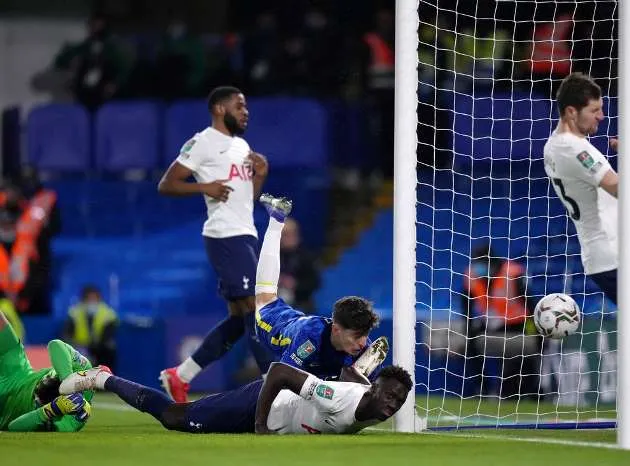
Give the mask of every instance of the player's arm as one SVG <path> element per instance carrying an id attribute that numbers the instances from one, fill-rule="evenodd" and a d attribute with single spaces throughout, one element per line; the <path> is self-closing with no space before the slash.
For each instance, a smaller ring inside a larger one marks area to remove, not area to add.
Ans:
<path id="1" fill-rule="evenodd" d="M 269 415 L 273 402 L 282 389 L 288 389 L 304 398 L 308 398 L 312 394 L 311 385 L 313 390 L 321 380 L 318 378 L 299 369 L 280 362 L 274 362 L 271 365 L 264 382 L 259 395 L 256 409 L 255 424 L 256 433 L 265 434 L 274 433 L 267 428 L 267 423 Z"/>
<path id="2" fill-rule="evenodd" d="M 616 198 L 618 197 L 618 175 L 613 169 L 609 169 L 606 173 L 600 182 L 599 186 L 610 194 Z"/>
<path id="3" fill-rule="evenodd" d="M 269 168 L 267 160 L 263 155 L 252 151 L 248 156 L 249 160 L 251 161 L 254 174 L 253 179 L 253 183 L 254 199 L 258 199 L 262 191 L 262 188 L 267 177 Z"/>
<path id="4" fill-rule="evenodd" d="M 229 194 L 233 189 L 225 184 L 229 180 L 217 180 L 210 183 L 199 183 L 187 180 L 193 175 L 194 171 L 175 160 L 169 167 L 161 179 L 158 185 L 158 193 L 173 196 L 186 196 L 198 194 L 204 194 L 223 202 L 227 201 Z"/>
<path id="5" fill-rule="evenodd" d="M 8 426 L 8 431 L 19 432 L 48 431 L 71 432 L 80 430 L 84 425 L 91 413 L 91 407 L 81 394 L 73 394 L 58 397 L 50 403 L 26 413 L 13 420 Z"/>

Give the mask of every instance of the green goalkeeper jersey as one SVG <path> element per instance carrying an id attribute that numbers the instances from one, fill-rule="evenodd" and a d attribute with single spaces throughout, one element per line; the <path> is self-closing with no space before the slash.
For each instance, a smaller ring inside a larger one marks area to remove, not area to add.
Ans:
<path id="1" fill-rule="evenodd" d="M 48 345 L 48 351 L 53 367 L 34 371 L 27 358 L 23 346 L 13 332 L 12 328 L 8 325 L 0 331 L 0 430 L 41 430 L 76 431 L 82 428 L 84 423 L 77 420 L 74 416 L 66 415 L 54 420 L 50 423 L 44 423 L 36 413 L 39 407 L 35 396 L 35 390 L 40 381 L 48 375 L 55 376 L 62 380 L 74 372 L 91 368 L 89 360 L 69 345 L 59 340 L 52 340 Z M 89 401 L 93 396 L 93 392 L 83 392 L 85 399 Z M 11 423 L 19 418 L 19 422 L 15 424 L 19 428 L 13 429 Z"/>

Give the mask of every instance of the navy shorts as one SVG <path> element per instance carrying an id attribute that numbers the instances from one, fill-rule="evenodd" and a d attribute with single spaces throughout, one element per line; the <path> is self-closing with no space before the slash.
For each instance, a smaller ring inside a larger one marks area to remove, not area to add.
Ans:
<path id="1" fill-rule="evenodd" d="M 210 433 L 254 433 L 256 403 L 264 380 L 257 380 L 249 384 L 227 392 L 215 394 L 202 398 L 189 404 L 186 417 L 186 428 L 187 432 Z"/>
<path id="2" fill-rule="evenodd" d="M 253 236 L 247 235 L 225 238 L 214 238 L 204 237 L 205 246 L 208 257 L 218 277 L 218 286 L 219 294 L 227 301 L 255 295 L 255 282 L 258 257 L 258 240 Z"/>
<path id="3" fill-rule="evenodd" d="M 617 304 L 617 269 L 613 270 L 607 271 L 595 274 L 588 275 L 599 287 L 610 300 Z"/>

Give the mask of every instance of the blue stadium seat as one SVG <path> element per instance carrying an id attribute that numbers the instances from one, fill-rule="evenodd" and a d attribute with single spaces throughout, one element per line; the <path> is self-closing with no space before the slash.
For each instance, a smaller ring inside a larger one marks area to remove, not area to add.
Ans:
<path id="1" fill-rule="evenodd" d="M 182 100 L 174 103 L 167 108 L 165 114 L 164 149 L 165 147 L 163 164 L 168 165 L 176 158 L 183 144 L 195 134 L 209 126 L 211 117 L 208 110 L 207 103 L 203 100 Z"/>
<path id="2" fill-rule="evenodd" d="M 158 167 L 160 139 L 159 135 L 160 123 L 160 108 L 157 104 L 146 101 L 139 101 L 135 102 L 117 102 L 105 104 L 97 113 L 95 126 L 96 136 L 96 166 L 99 170 L 115 172 L 130 169 L 152 169 Z"/>
<path id="3" fill-rule="evenodd" d="M 468 165 L 482 161 L 488 163 L 503 160 L 512 162 L 522 160 L 528 162 L 542 158 L 544 144 L 553 127 L 556 112 L 550 100 L 527 94 L 517 92 L 511 93 L 495 92 L 491 95 L 477 95 L 473 97 L 461 94 L 455 95 L 454 122 L 453 120 L 454 134 L 453 147 L 458 164 Z"/>
<path id="4" fill-rule="evenodd" d="M 258 151 L 267 156 L 272 167 L 293 167 L 316 168 L 326 166 L 329 151 L 328 142 L 328 121 L 326 109 L 315 100 L 278 97 L 271 98 L 258 98 L 249 100 L 250 119 L 246 137 L 253 150 Z"/>
<path id="5" fill-rule="evenodd" d="M 27 143 L 28 161 L 41 170 L 64 171 L 70 172 L 87 170 L 91 168 L 90 153 L 90 120 L 88 112 L 82 106 L 71 104 L 46 104 L 33 108 L 28 116 L 27 127 Z"/>

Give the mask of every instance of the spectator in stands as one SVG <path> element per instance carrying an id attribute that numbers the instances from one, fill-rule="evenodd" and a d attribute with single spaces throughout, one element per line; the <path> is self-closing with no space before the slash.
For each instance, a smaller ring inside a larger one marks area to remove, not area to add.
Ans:
<path id="1" fill-rule="evenodd" d="M 249 92 L 254 95 L 274 93 L 281 90 L 277 80 L 281 71 L 278 65 L 281 45 L 276 16 L 270 12 L 263 12 L 256 17 L 255 26 L 253 30 L 245 35 L 243 50 L 246 74 L 245 79 Z"/>
<path id="2" fill-rule="evenodd" d="M 29 311 L 30 298 L 32 289 L 30 279 L 30 270 L 33 264 L 38 258 L 36 243 L 43 219 L 38 215 L 32 215 L 34 211 L 28 208 L 28 204 L 19 190 L 15 185 L 6 182 L 0 193 L 0 290 L 7 298 L 11 300 L 18 310 L 24 312 Z"/>
<path id="3" fill-rule="evenodd" d="M 498 392 L 501 398 L 525 395 L 536 397 L 538 393 L 538 383 L 540 372 L 540 351 L 541 339 L 534 335 L 523 340 L 524 335 L 532 333 L 529 317 L 533 315 L 532 300 L 527 298 L 525 268 L 517 262 L 502 258 L 494 254 L 489 245 L 485 244 L 473 251 L 470 265 L 465 273 L 462 295 L 462 305 L 466 318 L 466 331 L 467 339 L 465 380 L 473 380 L 475 393 L 487 394 L 488 389 L 483 384 L 484 358 L 493 353 L 494 359 L 499 362 L 500 385 Z M 516 344 L 511 345 L 510 340 Z"/>
<path id="4" fill-rule="evenodd" d="M 531 79 L 533 90 L 548 98 L 553 98 L 561 80 L 571 72 L 571 40 L 574 21 L 571 13 L 559 14 L 554 21 L 540 22 L 535 22 L 533 33 L 533 40 L 523 63 L 526 79 Z"/>
<path id="5" fill-rule="evenodd" d="M 281 271 L 278 286 L 278 295 L 288 304 L 306 313 L 312 313 L 316 311 L 313 294 L 320 287 L 320 275 L 315 257 L 301 245 L 301 239 L 299 225 L 293 218 L 287 218 L 282 233 L 280 245 L 280 255 Z"/>
<path id="6" fill-rule="evenodd" d="M 125 54 L 124 49 L 114 36 L 110 32 L 107 20 L 103 15 L 95 14 L 88 20 L 88 35 L 83 41 L 73 44 L 66 44 L 54 59 L 53 69 L 69 72 L 71 76 L 71 88 L 75 99 L 90 109 L 95 109 L 108 100 L 116 96 L 120 89 L 125 85 L 131 69 L 131 59 Z"/>
<path id="7" fill-rule="evenodd" d="M 113 369 L 116 361 L 116 343 L 115 338 L 118 325 L 118 318 L 116 312 L 104 302 L 100 290 L 92 285 L 86 285 L 81 292 L 81 301 L 69 309 L 68 314 L 63 330 L 63 339 L 76 347 L 83 348 L 87 353 L 93 365 L 103 364 Z"/>
<path id="8" fill-rule="evenodd" d="M 204 47 L 200 39 L 190 31 L 188 25 L 182 17 L 175 15 L 170 22 L 157 53 L 155 78 L 157 82 L 157 91 L 160 98 L 168 100 L 179 98 L 191 98 L 198 97 L 203 94 L 204 81 L 207 67 L 204 51 Z"/>
<path id="9" fill-rule="evenodd" d="M 52 261 L 51 244 L 52 238 L 61 231 L 61 217 L 55 192 L 44 187 L 35 168 L 29 165 L 23 165 L 16 183 L 24 197 L 25 205 L 29 212 L 35 213 L 39 219 L 39 223 L 33 225 L 34 229 L 31 234 L 35 245 L 36 255 L 36 260 L 31 263 L 27 285 L 28 290 L 24 293 L 26 298 L 27 307 L 23 312 L 46 314 L 50 313 L 51 308 L 52 272 Z M 27 216 L 23 216 L 18 225 L 24 225 L 26 220 L 30 221 Z"/>
<path id="10" fill-rule="evenodd" d="M 374 147 L 377 167 L 385 178 L 391 178 L 393 174 L 394 117 L 394 15 L 390 9 L 380 9 L 375 16 L 375 28 L 363 36 L 363 41 L 369 52 L 369 61 L 367 67 L 367 95 L 372 107 L 371 117 L 372 132 L 375 136 Z"/>

